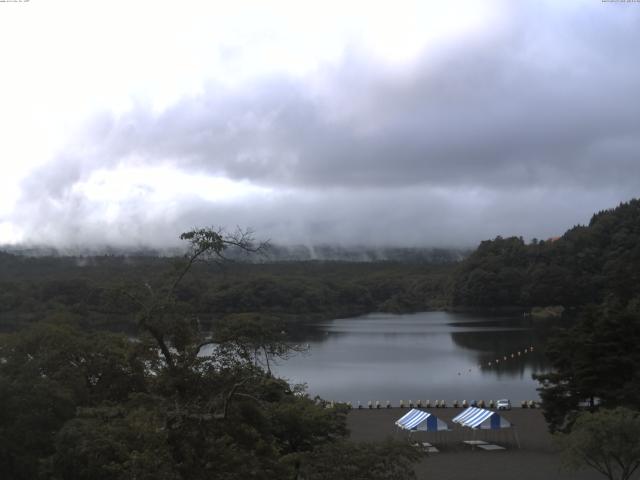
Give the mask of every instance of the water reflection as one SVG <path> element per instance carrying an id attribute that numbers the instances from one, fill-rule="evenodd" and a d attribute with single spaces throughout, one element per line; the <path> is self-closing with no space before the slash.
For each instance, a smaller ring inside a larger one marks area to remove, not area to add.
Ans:
<path id="1" fill-rule="evenodd" d="M 514 401 L 537 398 L 536 383 L 531 378 L 531 373 L 543 371 L 546 366 L 540 350 L 547 332 L 520 318 L 498 318 L 441 312 L 426 312 L 408 315 L 375 314 L 320 323 L 315 333 L 301 340 L 310 345 L 310 353 L 277 366 L 278 373 L 296 383 L 307 382 L 311 394 L 317 394 L 329 399 L 348 401 L 428 399 L 486 399 L 508 397 Z M 535 351 L 525 353 L 532 345 Z"/>

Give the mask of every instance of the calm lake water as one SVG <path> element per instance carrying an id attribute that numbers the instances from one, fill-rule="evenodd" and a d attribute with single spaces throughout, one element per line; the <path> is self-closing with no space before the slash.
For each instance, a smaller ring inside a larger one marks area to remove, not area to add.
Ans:
<path id="1" fill-rule="evenodd" d="M 541 352 L 545 333 L 539 328 L 534 328 L 529 319 L 496 317 L 440 312 L 424 312 L 413 314 L 370 314 L 365 316 L 328 321 L 317 325 L 318 331 L 302 341 L 309 344 L 309 351 L 279 364 L 275 369 L 278 375 L 296 383 L 306 382 L 311 395 L 319 395 L 327 400 L 361 402 L 366 405 L 368 400 L 392 401 L 395 405 L 400 400 L 471 400 L 509 398 L 518 404 L 523 399 L 538 399 L 537 384 L 530 376 L 547 369 Z M 533 352 L 523 352 L 533 346 Z"/>

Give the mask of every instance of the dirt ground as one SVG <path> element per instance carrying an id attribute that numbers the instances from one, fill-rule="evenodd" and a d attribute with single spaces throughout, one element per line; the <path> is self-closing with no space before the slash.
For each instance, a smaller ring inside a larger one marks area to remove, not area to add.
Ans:
<path id="1" fill-rule="evenodd" d="M 425 454 L 425 458 L 416 466 L 417 479 L 460 480 L 527 480 L 531 479 L 586 480 L 606 478 L 596 472 L 588 469 L 577 472 L 569 472 L 561 468 L 560 456 L 554 449 L 552 438 L 548 431 L 541 410 L 516 408 L 500 413 L 514 425 L 516 429 L 505 429 L 501 431 L 472 431 L 459 427 L 450 420 L 462 410 L 453 408 L 439 409 L 432 408 L 427 410 L 449 424 L 453 431 L 436 433 L 416 432 L 411 434 L 411 440 L 430 442 L 439 449 L 440 453 Z M 409 410 L 394 408 L 376 410 L 354 410 L 349 413 L 347 421 L 352 440 L 361 441 L 409 438 L 408 432 L 398 430 L 393 423 Z M 463 440 L 482 440 L 505 447 L 505 450 L 496 451 L 472 450 Z M 640 479 L 640 475 L 635 475 L 633 479 Z"/>

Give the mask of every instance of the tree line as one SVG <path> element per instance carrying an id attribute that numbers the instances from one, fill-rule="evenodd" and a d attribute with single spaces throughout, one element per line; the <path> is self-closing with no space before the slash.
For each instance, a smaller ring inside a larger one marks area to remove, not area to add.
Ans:
<path id="1" fill-rule="evenodd" d="M 190 276 L 183 280 L 174 293 L 183 308 L 206 324 L 230 314 L 258 312 L 271 314 L 296 322 L 362 314 L 373 311 L 408 312 L 444 308 L 447 303 L 450 273 L 454 264 L 413 264 L 386 262 L 372 263 L 310 262 L 253 263 L 241 262 L 226 262 L 223 266 L 200 263 L 193 266 Z M 106 256 L 85 258 L 65 257 L 24 257 L 0 252 L 0 330 L 11 331 L 52 316 L 72 316 L 87 327 L 121 331 L 131 324 L 131 316 L 136 307 L 131 300 L 118 294 L 123 290 L 157 282 L 181 258 L 133 257 Z"/>
<path id="2" fill-rule="evenodd" d="M 482 242 L 477 250 L 457 268 L 452 284 L 451 304 L 455 306 L 488 308 L 513 307 L 526 311 L 537 306 L 558 306 L 565 314 L 544 349 L 553 367 L 549 372 L 533 376 L 540 382 L 539 390 L 545 417 L 563 452 L 564 463 L 573 470 L 587 465 L 609 479 L 629 479 L 640 466 L 640 351 L 637 347 L 640 343 L 640 200 L 635 199 L 594 215 L 587 226 L 576 226 L 560 237 L 526 244 L 521 237 L 501 238 Z"/>
<path id="3" fill-rule="evenodd" d="M 227 246 L 252 248 L 248 238 L 206 229 L 190 231 L 183 238 L 192 247 L 185 258 L 30 258 L 0 253 L 0 324 L 5 331 L 19 330 L 0 339 L 0 463 L 7 478 L 227 478 L 330 478 L 322 465 L 342 453 L 362 463 L 344 467 L 350 472 L 369 472 L 369 479 L 391 470 L 410 479 L 412 454 L 397 445 L 363 447 L 347 443 L 343 409 L 326 409 L 321 399 L 310 399 L 299 389 L 271 376 L 269 359 L 292 354 L 290 338 L 280 336 L 294 322 L 381 310 L 402 312 L 435 308 L 516 308 L 527 311 L 535 306 L 558 305 L 566 310 L 545 350 L 554 370 L 538 377 L 545 416 L 552 431 L 573 435 L 599 424 L 598 409 L 605 416 L 615 408 L 621 418 L 636 418 L 640 403 L 640 201 L 634 200 L 595 214 L 588 225 L 574 227 L 558 238 L 527 243 L 521 238 L 500 238 L 482 242 L 476 251 L 459 264 L 417 265 L 386 263 L 349 264 L 326 262 L 255 264 L 218 262 Z M 133 325 L 137 341 L 103 329 L 120 330 Z M 392 464 L 382 451 L 398 452 Z M 585 421 L 585 409 L 597 416 Z M 366 452 L 378 452 L 376 459 Z"/>
<path id="4" fill-rule="evenodd" d="M 513 306 L 525 309 L 534 306 L 557 305 L 575 309 L 588 304 L 600 304 L 604 303 L 637 309 L 640 305 L 640 200 L 632 200 L 613 209 L 602 211 L 594 215 L 587 226 L 574 226 L 560 237 L 546 240 L 533 239 L 528 245 L 521 237 L 497 238 L 485 241 L 458 267 L 454 275 L 451 304 L 455 306 L 478 307 Z"/>
<path id="5" fill-rule="evenodd" d="M 198 229 L 181 236 L 191 246 L 187 255 L 163 276 L 117 293 L 122 298 L 128 298 L 135 313 L 136 339 L 117 333 L 81 328 L 69 317 L 41 321 L 14 333 L 0 336 L 0 476 L 16 480 L 47 479 L 162 479 L 315 479 L 340 478 L 371 479 L 415 479 L 412 464 L 419 458 L 415 449 L 399 443 L 355 444 L 348 441 L 344 406 L 329 408 L 321 398 L 310 398 L 301 386 L 292 385 L 271 375 L 268 359 L 283 358 L 295 352 L 296 347 L 284 339 L 277 319 L 251 315 L 236 316 L 230 324 L 218 323 L 213 330 L 202 331 L 196 318 L 183 309 L 178 292 L 198 260 L 219 261 L 226 247 L 235 245 L 252 252 L 253 240 L 242 233 L 230 236 L 211 229 Z"/>

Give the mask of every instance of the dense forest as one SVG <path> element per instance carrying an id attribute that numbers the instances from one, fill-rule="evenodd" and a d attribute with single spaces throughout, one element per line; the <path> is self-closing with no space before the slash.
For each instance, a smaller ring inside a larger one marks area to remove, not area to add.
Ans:
<path id="1" fill-rule="evenodd" d="M 375 311 L 402 312 L 451 308 L 515 308 L 519 310 L 555 305 L 574 310 L 588 304 L 617 304 L 635 309 L 640 302 L 640 201 L 633 200 L 616 208 L 596 213 L 587 226 L 576 226 L 556 239 L 526 241 L 515 237 L 483 241 L 471 255 L 461 261 L 459 252 L 415 259 L 371 262 L 295 261 L 261 262 L 234 261 L 223 264 L 198 264 L 176 292 L 177 299 L 189 314 L 197 315 L 204 324 L 232 313 L 260 312 L 278 315 L 292 321 L 353 315 Z M 118 330 L 126 329 L 135 308 L 120 292 L 161 278 L 180 257 L 156 257 L 147 255 L 29 256 L 0 252 L 0 329 L 7 331 L 62 313 L 76 317 L 86 325 Z"/>
<path id="2" fill-rule="evenodd" d="M 576 226 L 558 238 L 545 241 L 534 240 L 528 245 L 520 238 L 500 238 L 483 242 L 471 256 L 459 265 L 454 275 L 451 304 L 457 306 L 484 308 L 515 306 L 526 311 L 535 307 L 556 306 L 566 314 L 546 346 L 546 354 L 553 366 L 553 371 L 537 376 L 546 417 L 551 430 L 569 431 L 582 408 L 619 407 L 640 408 L 640 355 L 637 347 L 640 342 L 640 201 L 636 199 L 612 209 L 595 213 L 588 226 Z"/>
<path id="3" fill-rule="evenodd" d="M 286 358 L 297 349 L 282 334 L 280 318 L 263 315 L 236 315 L 204 331 L 197 318 L 190 314 L 184 291 L 200 260 L 219 263 L 228 246 L 237 246 L 249 252 L 255 251 L 252 239 L 243 233 L 227 236 L 210 229 L 198 229 L 181 235 L 191 248 L 162 275 L 155 275 L 153 262 L 139 272 L 142 285 L 127 275 L 128 289 L 94 290 L 82 288 L 95 273 L 88 269 L 88 277 L 59 280 L 64 288 L 55 287 L 49 300 L 60 303 L 63 309 L 11 334 L 0 335 L 0 477 L 14 480 L 51 479 L 166 479 L 324 479 L 328 478 L 415 479 L 412 464 L 419 456 L 416 450 L 402 443 L 358 444 L 347 441 L 346 406 L 329 407 L 322 399 L 309 397 L 302 386 L 291 385 L 271 375 L 269 359 Z M 115 313 L 131 313 L 131 322 L 136 328 L 136 337 L 98 330 L 77 321 L 91 302 L 73 303 L 94 292 L 99 304 L 105 291 Z M 30 259 L 11 259 L 15 273 L 29 277 Z M 59 263 L 52 262 L 52 270 L 42 269 L 44 284 L 46 275 L 58 270 Z"/>
<path id="4" fill-rule="evenodd" d="M 232 261 L 221 264 L 198 263 L 176 291 L 176 297 L 187 314 L 197 316 L 202 323 L 207 324 L 228 314 L 256 312 L 278 315 L 291 322 L 303 320 L 354 315 L 375 311 L 405 312 L 443 308 L 447 306 L 449 279 L 454 263 L 348 262 L 321 261 L 262 263 Z M 0 329 L 8 331 L 51 316 L 70 315 L 86 326 L 123 331 L 132 326 L 131 317 L 136 307 L 122 292 L 161 280 L 181 258 L 152 257 L 148 256 L 30 257 L 0 252 Z"/>
<path id="5" fill-rule="evenodd" d="M 399 444 L 355 444 L 348 442 L 344 407 L 328 408 L 321 398 L 310 399 L 302 388 L 272 377 L 268 359 L 288 358 L 297 349 L 285 333 L 308 320 L 376 311 L 404 312 L 429 309 L 465 308 L 530 310 L 534 307 L 557 306 L 566 311 L 546 349 L 554 370 L 538 376 L 545 415 L 552 430 L 569 431 L 583 407 L 640 407 L 640 223 L 640 201 L 635 200 L 596 214 L 588 225 L 573 227 L 560 238 L 526 243 L 520 238 L 499 238 L 483 242 L 467 259 L 453 262 L 228 262 L 224 254 L 229 246 L 255 253 L 251 237 L 225 236 L 209 228 L 182 234 L 189 247 L 184 256 L 171 258 L 147 256 L 33 257 L 0 252 L 0 323 L 5 333 L 0 336 L 0 472 L 4 478 L 150 479 L 245 478 L 412 478 L 416 452 Z M 203 347 L 214 345 L 210 354 L 202 355 Z"/>
<path id="6" fill-rule="evenodd" d="M 640 200 L 632 200 L 613 209 L 602 211 L 593 216 L 588 226 L 577 226 L 569 230 L 561 237 L 547 240 L 533 240 L 527 245 L 522 238 L 498 238 L 482 242 L 475 252 L 460 264 L 455 276 L 451 300 L 453 306 L 483 307 L 510 306 L 529 308 L 536 306 L 560 305 L 566 308 L 576 308 L 584 305 L 605 303 L 640 308 Z"/>

